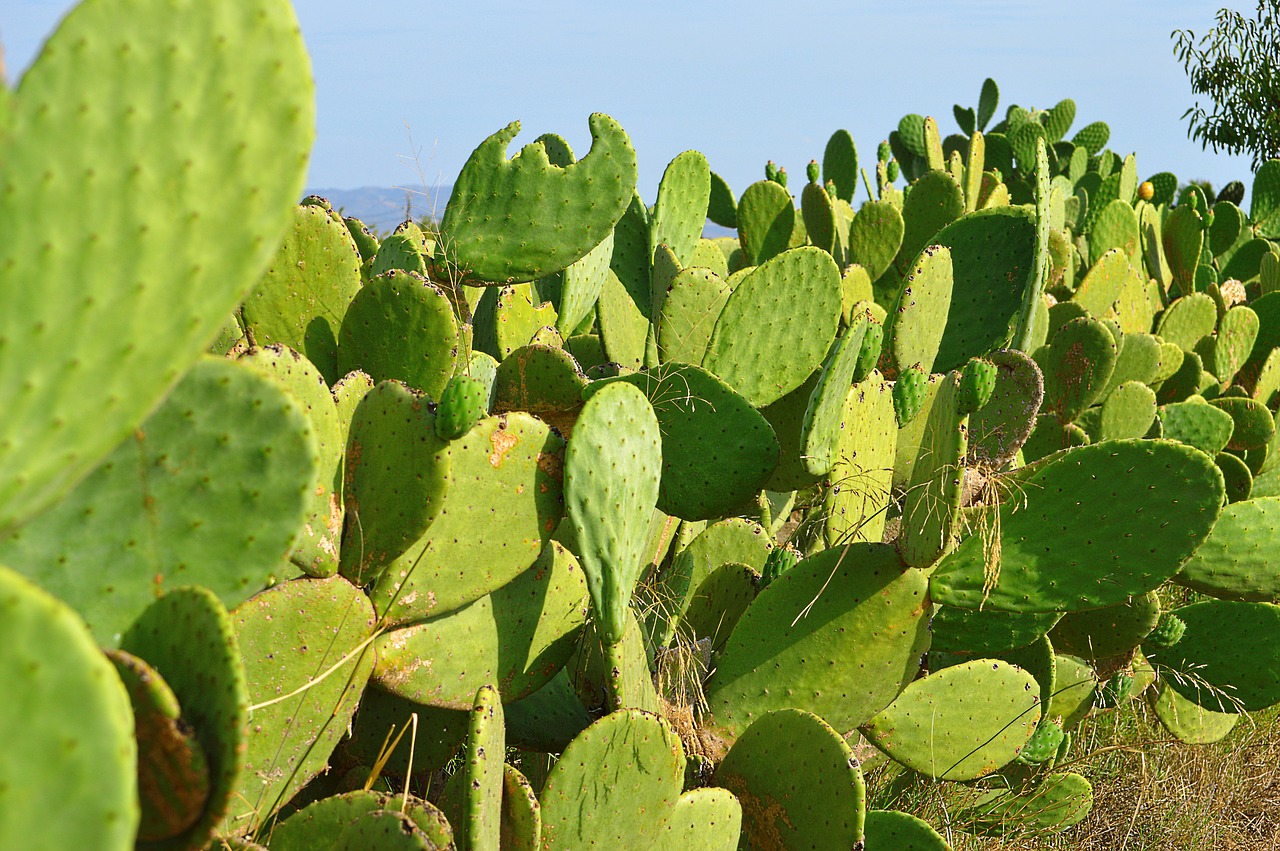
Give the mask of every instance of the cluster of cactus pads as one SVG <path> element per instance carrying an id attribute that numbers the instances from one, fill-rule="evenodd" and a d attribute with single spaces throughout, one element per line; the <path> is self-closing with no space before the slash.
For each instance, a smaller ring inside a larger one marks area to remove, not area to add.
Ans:
<path id="1" fill-rule="evenodd" d="M 440 223 L 406 223 L 382 239 L 316 197 L 296 204 L 312 139 L 313 97 L 306 54 L 287 0 L 84 0 L 13 91 L 0 89 L 0 451 L 0 848 L 121 849 L 945 849 L 943 835 L 911 814 L 873 807 L 864 775 L 875 766 L 886 787 L 925 778 L 950 798 L 955 827 L 977 832 L 1064 830 L 1087 816 L 1093 799 L 1071 731 L 1087 716 L 1141 697 L 1175 738 L 1200 744 L 1224 738 L 1243 714 L 1280 703 L 1280 437 L 1280 160 L 1256 173 L 1248 215 L 1237 184 L 1213 198 L 1163 172 L 1140 182 L 1134 159 L 1110 152 L 1103 123 L 1068 135 L 1076 106 L 1010 110 L 997 125 L 994 82 L 944 140 L 934 119 L 909 114 L 878 151 L 871 180 L 847 131 L 835 132 L 796 201 L 777 167 L 736 196 L 695 150 L 674 158 L 650 207 L 636 193 L 636 152 L 612 118 L 593 114 L 585 157 L 551 134 L 506 157 L 517 123 L 485 140 L 463 168 Z M 703 239 L 708 217 L 738 237 Z"/>

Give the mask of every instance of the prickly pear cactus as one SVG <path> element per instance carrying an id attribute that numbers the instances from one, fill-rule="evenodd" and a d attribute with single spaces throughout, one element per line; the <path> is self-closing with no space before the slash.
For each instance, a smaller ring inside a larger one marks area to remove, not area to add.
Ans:
<path id="1" fill-rule="evenodd" d="M 87 0 L 67 16 L 15 90 L 2 120 L 5 140 L 0 186 L 0 388 L 6 411 L 0 432 L 0 537 L 53 503 L 129 435 L 213 340 L 221 324 L 262 275 L 300 195 L 313 132 L 313 85 L 297 23 L 287 0 L 251 0 L 243 3 L 153 0 Z"/>

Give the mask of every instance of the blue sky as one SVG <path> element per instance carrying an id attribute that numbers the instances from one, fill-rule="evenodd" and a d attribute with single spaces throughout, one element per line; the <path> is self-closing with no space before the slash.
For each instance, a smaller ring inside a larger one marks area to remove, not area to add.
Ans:
<path id="1" fill-rule="evenodd" d="M 1253 2 L 970 0 L 712 2 L 657 0 L 635 3 L 400 0 L 294 0 L 317 80 L 318 132 L 307 185 L 314 187 L 448 185 L 479 141 L 516 118 L 524 127 L 509 153 L 542 132 L 559 132 L 581 157 L 589 146 L 588 113 L 606 111 L 628 131 L 639 156 L 641 194 L 651 202 L 664 167 L 681 150 L 700 149 L 737 194 L 763 175 L 764 161 L 773 159 L 801 182 L 805 163 L 820 156 L 828 136 L 839 127 L 852 132 L 864 163 L 907 111 L 937 116 L 944 134 L 955 131 L 952 104 L 975 106 L 983 78 L 993 76 L 1001 88 L 1000 116 L 1010 104 L 1045 108 L 1068 96 L 1079 106 L 1073 130 L 1098 119 L 1111 125 L 1110 147 L 1123 155 L 1135 151 L 1140 175 L 1169 170 L 1181 177 L 1249 183 L 1249 159 L 1205 152 L 1187 137 L 1183 113 L 1193 100 L 1185 74 L 1173 56 L 1171 30 L 1207 31 L 1219 5 L 1251 13 Z M 72 0 L 4 0 L 0 28 L 11 83 L 25 69 Z"/>

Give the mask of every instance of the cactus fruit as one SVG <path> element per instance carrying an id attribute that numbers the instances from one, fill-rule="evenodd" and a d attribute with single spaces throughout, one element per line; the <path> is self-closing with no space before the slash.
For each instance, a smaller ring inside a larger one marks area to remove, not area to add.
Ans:
<path id="1" fill-rule="evenodd" d="M 893 386 L 892 395 L 895 414 L 900 429 L 911 422 L 920 412 L 924 402 L 926 384 L 928 376 L 919 365 L 915 364 L 901 371 Z"/>
<path id="2" fill-rule="evenodd" d="M 1106 709 L 1115 708 L 1130 697 L 1135 683 L 1135 677 L 1130 673 L 1122 670 L 1114 674 L 1102 683 L 1098 690 L 1096 704 L 1099 708 Z"/>
<path id="3" fill-rule="evenodd" d="M 966 364 L 960 375 L 958 404 L 960 415 L 972 414 L 984 407 L 990 399 L 995 387 L 998 370 L 996 364 L 984 358 L 972 358 Z"/>
<path id="4" fill-rule="evenodd" d="M 1176 615 L 1171 612 L 1163 612 L 1156 626 L 1143 641 L 1145 646 L 1165 648 L 1171 647 L 1180 641 L 1186 629 L 1186 623 Z"/>

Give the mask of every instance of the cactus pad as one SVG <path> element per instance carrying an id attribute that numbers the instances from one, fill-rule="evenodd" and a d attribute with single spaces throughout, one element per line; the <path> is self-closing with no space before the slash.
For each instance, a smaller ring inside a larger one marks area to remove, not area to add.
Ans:
<path id="1" fill-rule="evenodd" d="M 781 848 L 810 848 L 831 851 L 861 847 L 865 806 L 865 786 L 860 766 L 842 736 L 816 715 L 792 709 L 767 713 L 750 725 L 736 740 L 716 770 L 714 781 L 736 795 L 742 807 L 742 842 L 739 847 L 753 851 Z"/>
<path id="2" fill-rule="evenodd" d="M 1105 607 L 1154 589 L 1175 573 L 1209 534 L 1225 495 L 1221 474 L 1207 455 L 1170 441 L 1111 441 L 1057 453 L 1001 479 L 1006 496 L 1000 509 L 990 509 L 984 522 L 992 525 L 999 510 L 999 525 L 987 527 L 1000 538 L 995 553 L 980 534 L 973 534 L 942 561 L 930 581 L 930 594 L 936 602 L 968 608 L 990 606 L 1008 611 L 1033 612 L 1068 611 Z M 1069 513 L 1059 505 L 1064 498 L 1074 507 Z M 1048 540 L 1042 532 L 1047 527 L 1055 530 Z M 1162 482 L 1159 492 L 1152 489 L 1151 481 Z"/>
<path id="3" fill-rule="evenodd" d="M 38 851 L 79 848 L 125 851 L 132 848 L 139 820 L 134 723 L 129 698 L 111 663 L 101 653 L 89 631 L 71 609 L 14 572 L 0 566 L 0 638 L 7 650 L 0 658 L 0 680 L 11 693 L 0 704 L 0 728 L 23 732 L 7 742 L 5 759 L 0 762 L 0 846 Z M 71 813 L 74 817 L 48 818 L 50 812 Z"/>
<path id="4" fill-rule="evenodd" d="M 979 778 L 1014 760 L 1031 737 L 1041 716 L 1040 689 L 1033 677 L 1018 667 L 997 660 L 979 659 L 944 669 L 910 684 L 888 707 L 859 727 L 864 735 L 894 759 L 935 779 L 964 780 Z"/>
<path id="5" fill-rule="evenodd" d="M 159 0 L 90 0 L 67 16 L 0 109 L 5 138 L 0 193 L 0 377 L 5 408 L 0 441 L 0 537 L 53 503 L 128 436 L 202 353 L 266 267 L 299 196 L 313 135 L 313 86 L 296 19 L 284 0 L 257 0 L 236 4 Z"/>
<path id="6" fill-rule="evenodd" d="M 441 225 L 444 256 L 483 282 L 529 281 L 562 270 L 600 244 L 619 221 L 633 197 L 636 180 L 636 155 L 625 132 L 612 118 L 596 112 L 589 119 L 593 147 L 581 160 L 561 167 L 550 162 L 544 142 L 532 142 L 511 159 L 506 158 L 507 147 L 521 129 L 516 121 L 489 137 L 472 154 L 456 180 Z"/>

